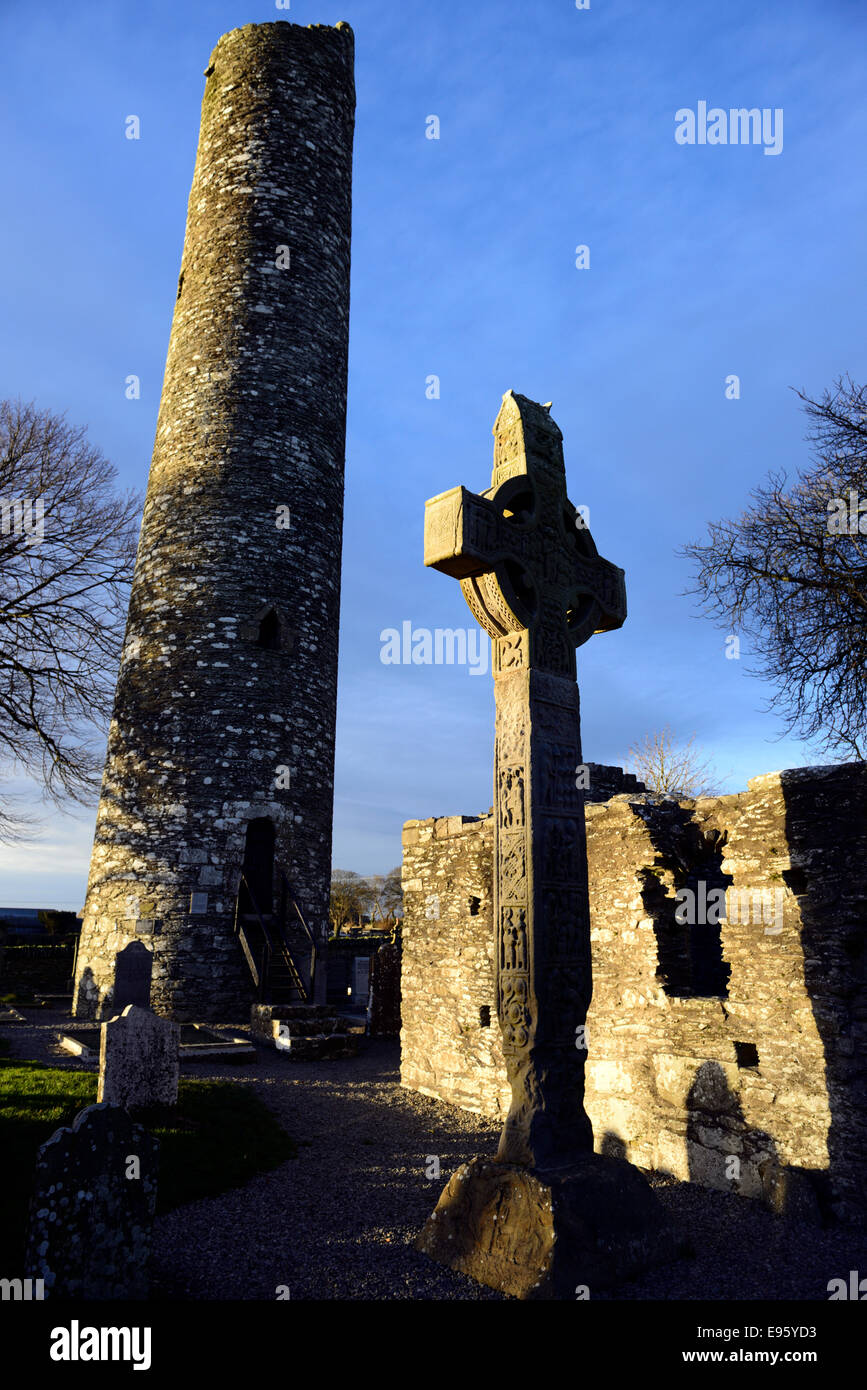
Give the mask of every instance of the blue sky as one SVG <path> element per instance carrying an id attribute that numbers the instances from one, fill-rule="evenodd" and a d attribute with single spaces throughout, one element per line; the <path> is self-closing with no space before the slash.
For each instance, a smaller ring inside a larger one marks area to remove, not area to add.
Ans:
<path id="1" fill-rule="evenodd" d="M 262 0 L 151 0 L 35 7 L 27 0 L 0 0 L 0 96 L 5 204 L 0 226 L 0 393 L 69 413 L 116 464 L 125 485 L 145 486 L 174 301 L 207 59 L 220 34 L 243 23 L 285 18 L 297 23 L 349 21 L 355 30 L 358 104 L 355 144 L 352 297 L 334 861 L 341 867 L 383 872 L 399 861 L 402 821 L 434 814 L 477 813 L 491 804 L 493 683 L 457 666 L 386 666 L 379 660 L 383 628 L 471 626 L 457 583 L 422 566 L 424 500 L 460 482 L 478 490 L 490 484 L 492 423 L 507 388 L 547 402 L 563 432 L 571 500 L 586 505 L 599 551 L 626 569 L 630 615 L 622 631 L 595 638 L 579 651 L 585 758 L 619 763 L 633 742 L 666 724 L 711 754 L 727 791 L 770 769 L 818 761 L 763 708 L 768 690 L 725 654 L 724 635 L 694 613 L 677 547 L 703 535 L 706 520 L 737 514 L 767 470 L 806 462 L 805 421 L 791 387 L 818 394 L 844 371 L 865 380 L 867 104 L 864 99 L 867 11 L 860 0 L 700 3 L 695 0 L 596 0 L 579 12 L 571 0 L 293 0 L 288 11 Z M 41 835 L 30 844 L 0 851 L 0 904 L 82 906 L 96 804 L 65 817 L 42 807 Z M 675 111 L 717 106 L 783 109 L 783 152 L 766 156 L 760 146 L 676 144 Z M 123 381 L 132 372 L 142 380 L 141 400 L 126 400 Z M 127 115 L 140 116 L 141 140 L 123 138 Z M 741 399 L 726 400 L 725 378 L 739 375 Z M 424 138 L 428 115 L 440 116 L 440 140 Z M 576 245 L 590 246 L 590 268 L 575 268 Z M 428 375 L 440 376 L 440 400 L 425 397 Z M 26 803 L 34 788 L 5 781 Z"/>

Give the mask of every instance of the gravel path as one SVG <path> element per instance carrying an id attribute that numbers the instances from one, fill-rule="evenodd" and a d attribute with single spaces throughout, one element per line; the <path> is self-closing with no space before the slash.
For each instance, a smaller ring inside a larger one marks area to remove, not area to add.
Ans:
<path id="1" fill-rule="evenodd" d="M 495 1151 L 499 1124 L 399 1088 L 397 1043 L 365 1041 L 357 1058 L 294 1064 L 270 1049 L 259 1049 L 256 1063 L 184 1063 L 183 1074 L 250 1084 L 300 1146 L 298 1157 L 236 1189 L 158 1217 L 154 1235 L 153 1296 L 171 1299 L 274 1300 L 279 1286 L 288 1286 L 292 1299 L 499 1300 L 501 1296 L 439 1266 L 410 1247 L 453 1168 L 476 1154 Z M 661 1200 L 699 1253 L 606 1295 L 590 1291 L 593 1299 L 827 1299 L 827 1282 L 856 1268 L 867 1273 L 867 1232 L 786 1224 L 751 1201 L 648 1175 Z M 59 1019 L 39 1016 L 39 1022 L 3 1027 L 15 1055 L 81 1068 L 83 1062 L 64 1053 L 52 1042 Z M 429 1181 L 424 1170 L 429 1155 L 438 1156 L 443 1176 Z"/>

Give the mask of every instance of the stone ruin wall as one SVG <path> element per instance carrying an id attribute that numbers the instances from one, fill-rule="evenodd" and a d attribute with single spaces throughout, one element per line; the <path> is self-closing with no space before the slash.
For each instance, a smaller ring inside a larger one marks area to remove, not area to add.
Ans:
<path id="1" fill-rule="evenodd" d="M 773 773 L 751 780 L 745 793 L 690 802 L 628 792 L 586 807 L 594 986 L 588 1021 L 587 1105 L 598 1149 L 623 1154 L 642 1167 L 769 1201 L 777 1209 L 832 1213 L 843 1219 L 863 1220 L 867 1202 L 867 767 L 853 764 Z M 490 815 L 409 821 L 405 826 L 401 1078 L 404 1086 L 487 1115 L 504 1116 L 510 1099 L 496 1016 L 492 903 L 492 823 Z M 674 891 L 700 881 L 728 888 L 728 919 L 719 926 L 678 927 Z M 738 921 L 731 890 L 767 890 L 762 906 Z M 772 914 L 782 907 L 781 931 Z"/>

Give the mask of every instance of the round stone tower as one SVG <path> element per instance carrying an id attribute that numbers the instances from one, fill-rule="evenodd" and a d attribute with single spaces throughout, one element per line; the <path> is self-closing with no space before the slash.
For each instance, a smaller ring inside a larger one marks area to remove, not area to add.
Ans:
<path id="1" fill-rule="evenodd" d="M 278 22 L 245 26 L 222 36 L 210 57 L 173 323 L 98 814 L 75 982 L 76 1013 L 108 1017 L 124 991 L 115 991 L 116 955 L 133 940 L 151 950 L 151 1007 L 182 1020 L 234 1017 L 254 997 L 261 956 L 236 928 L 239 920 L 254 923 L 259 947 L 282 909 L 320 938 L 328 927 L 348 340 L 352 144 L 354 120 L 353 33 L 347 24 L 304 27 Z M 309 995 L 309 942 L 302 931 L 297 960 Z"/>

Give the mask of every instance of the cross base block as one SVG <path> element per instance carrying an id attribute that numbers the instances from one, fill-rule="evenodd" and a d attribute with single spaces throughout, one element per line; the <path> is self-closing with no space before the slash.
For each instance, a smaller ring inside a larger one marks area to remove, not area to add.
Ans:
<path id="1" fill-rule="evenodd" d="M 435 1209 L 415 1243 L 415 1248 L 441 1263 L 501 1292 L 522 1299 L 571 1299 L 592 1297 L 594 1292 L 635 1278 L 652 1267 L 673 1261 L 685 1253 L 684 1243 L 676 1238 L 652 1190 L 636 1168 L 624 1160 L 590 1152 L 567 1168 L 546 1172 L 476 1157 L 453 1173 Z"/>

